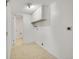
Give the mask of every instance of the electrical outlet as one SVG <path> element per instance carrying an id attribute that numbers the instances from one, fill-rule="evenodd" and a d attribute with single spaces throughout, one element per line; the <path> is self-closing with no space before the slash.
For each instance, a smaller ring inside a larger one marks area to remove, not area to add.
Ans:
<path id="1" fill-rule="evenodd" d="M 41 45 L 43 46 L 45 44 L 42 43 Z"/>

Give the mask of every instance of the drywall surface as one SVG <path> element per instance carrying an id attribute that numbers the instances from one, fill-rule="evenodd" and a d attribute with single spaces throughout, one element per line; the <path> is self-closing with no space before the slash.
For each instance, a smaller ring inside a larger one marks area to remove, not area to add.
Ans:
<path id="1" fill-rule="evenodd" d="M 16 25 L 16 23 L 15 25 L 16 20 L 13 14 L 12 13 L 11 5 L 10 2 L 9 2 L 6 8 L 6 13 L 7 11 L 6 16 L 6 33 L 7 31 L 6 41 L 7 45 L 6 43 L 6 51 L 7 49 L 6 55 L 7 53 L 6 58 L 9 59 L 10 59 L 10 52 L 11 54 L 10 50 L 11 52 L 11 47 L 15 44 L 16 38 L 16 27 L 15 29 Z"/>
<path id="2" fill-rule="evenodd" d="M 8 32 L 6 40 L 7 44 L 6 43 L 7 49 L 6 47 L 7 53 L 6 51 L 7 55 L 6 58 L 9 59 L 10 59 L 10 54 L 11 42 L 11 15 L 10 10 L 11 12 L 10 7 L 10 5 L 8 4 L 6 9 L 7 13 L 7 17 L 6 15 L 7 19 L 6 17 L 7 25 L 6 24 L 7 29 L 7 34 Z"/>
<path id="3" fill-rule="evenodd" d="M 12 44 L 12 40 L 14 39 L 13 36 L 13 29 L 12 31 L 13 27 L 13 23 L 12 22 L 13 18 L 11 12 L 11 7 L 9 2 L 6 9 L 7 14 L 6 17 L 6 21 L 7 21 L 6 25 L 7 29 L 6 27 L 7 32 L 6 41 L 7 45 L 6 43 L 6 52 L 7 50 L 6 54 L 7 52 L 6 58 L 9 59 L 10 59 L 10 52 Z"/>
<path id="4" fill-rule="evenodd" d="M 52 30 L 50 29 L 53 29 L 49 26 L 44 26 L 42 27 L 37 27 L 37 31 L 36 31 L 38 34 L 39 38 L 36 42 L 36 43 L 45 49 L 50 53 L 55 56 L 58 57 L 57 52 L 59 51 L 56 50 L 56 46 L 58 48 L 56 43 L 52 35 Z M 42 46 L 42 44 L 43 44 L 43 45 Z"/>
<path id="5" fill-rule="evenodd" d="M 24 25 L 23 23 L 24 27 L 24 41 L 28 43 L 33 42 L 34 42 L 36 38 L 35 34 L 36 36 L 35 32 L 36 33 L 34 30 L 34 28 L 32 24 L 31 25 L 32 20 L 32 16 L 28 14 L 23 14 L 23 21 Z"/>
<path id="6" fill-rule="evenodd" d="M 40 38 L 36 41 L 37 43 L 38 44 L 42 47 L 44 48 L 49 52 L 55 56 L 59 59 L 73 59 L 73 28 L 72 30 L 73 23 L 72 25 L 73 21 L 73 5 L 71 4 L 73 4 L 72 0 L 56 0 L 58 1 L 54 1 L 50 6 L 50 19 L 47 19 L 51 22 L 50 23 L 48 26 L 38 27 L 36 29 L 36 33 L 37 31 L 38 35 Z M 67 30 L 67 27 L 71 27 L 71 30 Z M 43 42 L 43 47 L 42 45 Z"/>
<path id="7" fill-rule="evenodd" d="M 55 2 L 51 4 L 51 13 L 50 11 L 51 15 L 51 20 L 50 20 L 52 31 L 52 37 L 53 35 L 52 44 L 47 46 L 52 46 L 47 48 L 51 48 L 52 50 L 50 51 L 55 52 L 55 54 L 58 58 L 59 59 L 73 59 L 73 34 L 72 29 L 73 23 L 72 25 L 73 21 L 72 23 L 73 19 L 73 7 L 72 9 L 73 5 L 72 6 L 73 2 L 72 0 L 58 0 L 60 1 L 55 1 Z M 67 27 L 71 27 L 71 30 L 67 30 Z M 54 43 L 56 44 L 53 44 Z"/>

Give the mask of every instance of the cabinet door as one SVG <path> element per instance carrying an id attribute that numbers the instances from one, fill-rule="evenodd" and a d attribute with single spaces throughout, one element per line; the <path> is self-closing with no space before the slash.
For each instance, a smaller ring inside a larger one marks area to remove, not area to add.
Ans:
<path id="1" fill-rule="evenodd" d="M 41 19 L 42 19 L 42 7 L 38 8 L 32 15 L 33 19 L 33 21 L 37 21 Z"/>

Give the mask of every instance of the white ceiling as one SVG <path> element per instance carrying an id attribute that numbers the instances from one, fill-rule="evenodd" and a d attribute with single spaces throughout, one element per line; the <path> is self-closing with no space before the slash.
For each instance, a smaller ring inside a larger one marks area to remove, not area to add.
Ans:
<path id="1" fill-rule="evenodd" d="M 32 6 L 29 8 L 27 8 L 27 5 L 25 5 L 22 11 L 26 13 L 32 14 L 34 11 L 40 7 L 40 5 L 36 5 L 38 4 L 34 5 L 30 5 Z"/>
<path id="2" fill-rule="evenodd" d="M 12 10 L 12 12 L 15 13 L 20 13 L 24 12 L 27 13 L 31 13 L 35 11 L 40 5 L 46 5 L 50 4 L 55 0 L 10 0 L 12 8 L 11 6 Z M 31 2 L 32 2 L 32 4 L 36 7 L 34 7 L 30 9 L 25 8 L 25 5 L 30 2 Z"/>

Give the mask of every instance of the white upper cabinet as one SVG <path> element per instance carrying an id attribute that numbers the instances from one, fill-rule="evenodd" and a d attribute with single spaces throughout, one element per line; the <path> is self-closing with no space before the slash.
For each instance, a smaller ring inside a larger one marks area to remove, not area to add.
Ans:
<path id="1" fill-rule="evenodd" d="M 32 15 L 33 20 L 32 18 L 33 23 L 35 21 L 37 21 L 43 18 L 42 11 L 42 7 L 39 7 Z"/>
<path id="2" fill-rule="evenodd" d="M 48 24 L 49 21 L 48 21 L 50 18 L 50 10 L 49 6 L 45 5 L 42 6 L 35 10 L 35 12 L 33 12 L 32 17 L 32 24 L 40 24 L 38 23 L 43 24 Z"/>

